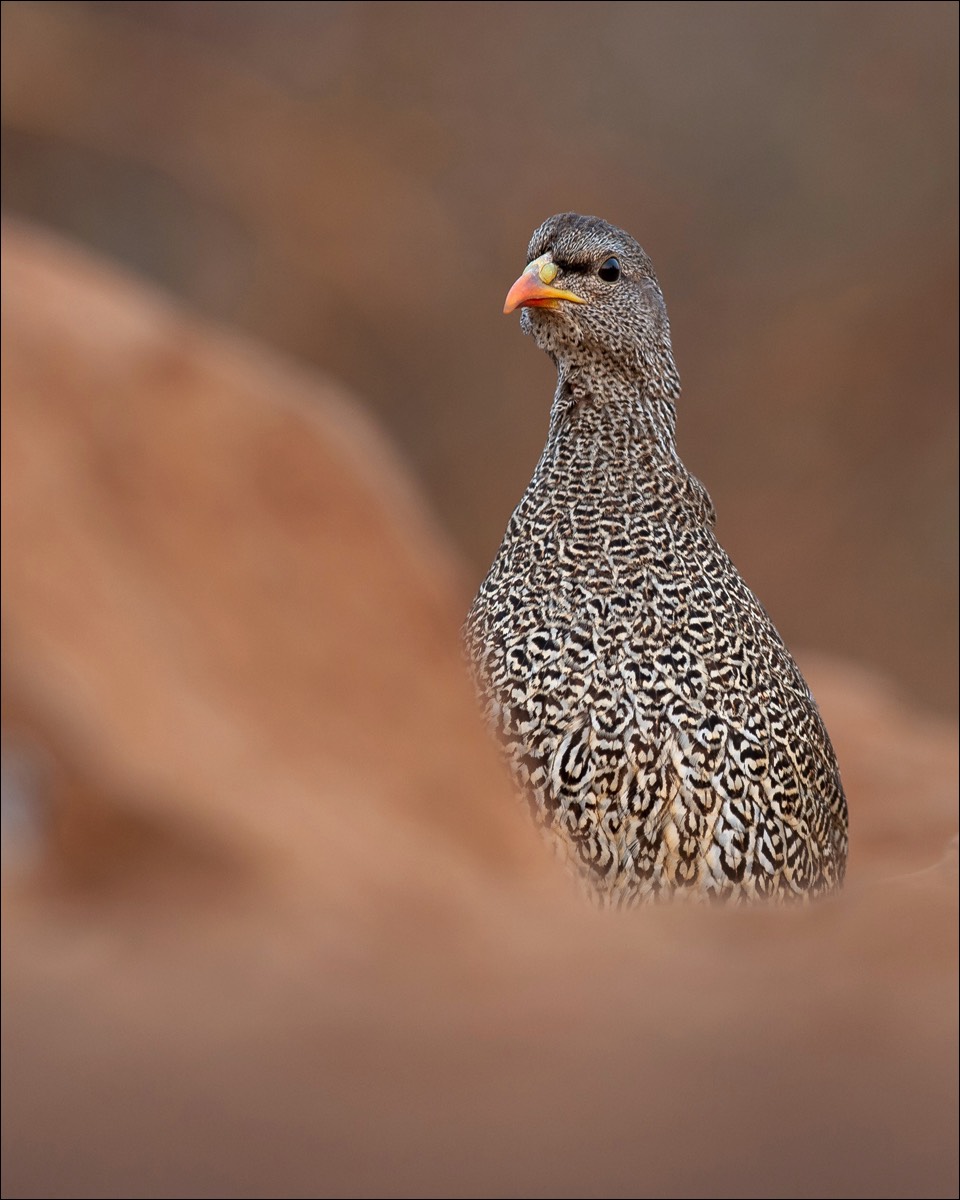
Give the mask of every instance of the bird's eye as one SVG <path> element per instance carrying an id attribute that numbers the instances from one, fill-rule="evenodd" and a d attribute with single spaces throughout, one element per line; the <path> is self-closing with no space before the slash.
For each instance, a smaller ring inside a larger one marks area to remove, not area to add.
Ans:
<path id="1" fill-rule="evenodd" d="M 604 281 L 610 283 L 614 283 L 620 278 L 621 272 L 621 267 L 619 261 L 615 256 L 611 256 L 602 263 L 598 269 L 598 275 Z"/>

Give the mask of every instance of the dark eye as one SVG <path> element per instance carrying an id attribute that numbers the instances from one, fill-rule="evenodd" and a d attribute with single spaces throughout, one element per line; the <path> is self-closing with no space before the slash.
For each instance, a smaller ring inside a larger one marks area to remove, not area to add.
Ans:
<path id="1" fill-rule="evenodd" d="M 619 261 L 616 257 L 611 256 L 601 264 L 598 270 L 598 275 L 604 281 L 610 283 L 616 282 L 620 277 L 621 273 L 621 269 Z"/>

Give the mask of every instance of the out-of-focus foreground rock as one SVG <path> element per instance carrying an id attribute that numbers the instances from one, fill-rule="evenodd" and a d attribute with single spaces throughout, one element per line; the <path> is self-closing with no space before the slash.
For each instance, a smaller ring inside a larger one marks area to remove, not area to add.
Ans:
<path id="1" fill-rule="evenodd" d="M 3 473 L 5 796 L 5 1196 L 531 1195 L 946 1196 L 956 1191 L 954 726 L 905 707 L 882 682 L 827 658 L 805 661 L 840 756 L 851 805 L 851 872 L 844 897 L 805 912 L 655 910 L 603 917 L 585 910 L 542 853 L 478 730 L 459 664 L 456 629 L 464 606 L 456 569 L 390 452 L 355 406 L 329 386 L 187 319 L 136 284 L 20 226 L 5 231 L 3 263 Z"/>

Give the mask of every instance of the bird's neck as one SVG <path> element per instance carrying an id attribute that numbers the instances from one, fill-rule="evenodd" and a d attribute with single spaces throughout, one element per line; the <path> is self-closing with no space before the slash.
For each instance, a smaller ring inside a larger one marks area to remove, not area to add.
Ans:
<path id="1" fill-rule="evenodd" d="M 687 473 L 676 453 L 676 408 L 672 399 L 648 388 L 641 380 L 592 377 L 562 365 L 551 411 L 550 430 L 536 476 L 571 474 L 583 481 L 595 480 L 608 485 L 620 480 L 630 487 Z"/>

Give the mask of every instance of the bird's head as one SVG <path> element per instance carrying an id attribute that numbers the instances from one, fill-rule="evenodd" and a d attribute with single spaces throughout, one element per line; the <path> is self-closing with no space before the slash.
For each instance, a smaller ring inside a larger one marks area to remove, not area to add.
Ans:
<path id="1" fill-rule="evenodd" d="M 642 382 L 648 391 L 674 400 L 679 393 L 679 380 L 672 354 L 668 321 L 661 290 L 648 255 L 630 235 L 596 217 L 567 213 L 553 216 L 535 231 L 528 247 L 528 265 L 506 296 L 505 314 L 522 307 L 521 328 L 565 370 Z"/>

